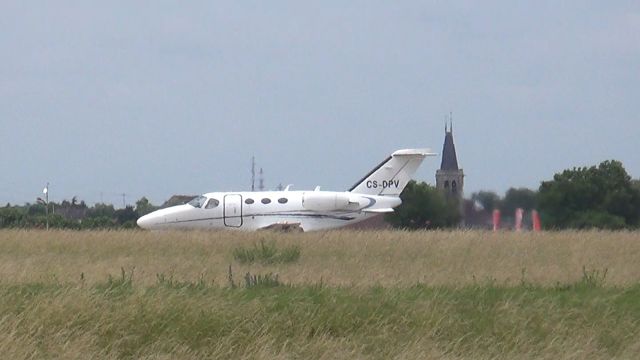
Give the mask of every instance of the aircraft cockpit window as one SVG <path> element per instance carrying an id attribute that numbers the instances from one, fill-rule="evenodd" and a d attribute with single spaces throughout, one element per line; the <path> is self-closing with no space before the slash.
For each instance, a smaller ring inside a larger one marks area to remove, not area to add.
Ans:
<path id="1" fill-rule="evenodd" d="M 196 208 L 201 208 L 207 198 L 206 197 L 201 195 L 201 196 L 196 197 L 187 203 L 190 205 Z"/>
<path id="2" fill-rule="evenodd" d="M 211 209 L 215 208 L 219 205 L 219 201 L 217 199 L 211 198 L 207 203 L 205 207 L 207 209 Z"/>

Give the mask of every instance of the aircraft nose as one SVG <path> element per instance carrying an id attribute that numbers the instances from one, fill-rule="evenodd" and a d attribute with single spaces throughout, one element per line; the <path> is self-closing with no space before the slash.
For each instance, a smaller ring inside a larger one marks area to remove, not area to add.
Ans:
<path id="1" fill-rule="evenodd" d="M 137 220 L 137 225 L 141 228 L 146 229 L 150 229 L 152 224 L 152 220 L 150 216 L 149 215 L 151 214 L 148 214 L 141 217 Z"/>

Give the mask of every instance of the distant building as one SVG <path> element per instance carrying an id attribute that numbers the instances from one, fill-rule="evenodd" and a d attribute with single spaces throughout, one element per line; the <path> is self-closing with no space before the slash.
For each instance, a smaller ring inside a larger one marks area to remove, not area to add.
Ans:
<path id="1" fill-rule="evenodd" d="M 173 195 L 172 197 L 160 206 L 160 208 L 165 208 L 173 206 L 185 204 L 197 196 L 191 195 Z"/>
<path id="2" fill-rule="evenodd" d="M 460 205 L 460 212 L 463 217 L 462 226 L 464 226 L 464 200 L 463 196 L 464 192 L 464 171 L 459 167 L 453 135 L 453 126 L 451 122 L 449 129 L 445 123 L 445 139 L 443 147 L 441 164 L 440 168 L 436 173 L 436 188 L 443 192 L 446 197 L 455 199 Z"/>
<path id="3" fill-rule="evenodd" d="M 469 229 L 473 229 L 492 230 L 493 224 L 492 211 L 485 209 L 478 204 L 471 200 L 464 200 L 464 224 L 465 228 Z"/>
<path id="4" fill-rule="evenodd" d="M 436 187 L 448 196 L 453 197 L 459 200 L 463 200 L 464 180 L 464 176 L 463 169 L 459 168 L 453 134 L 453 125 L 449 129 L 445 124 L 445 139 L 443 147 L 441 164 L 440 168 L 436 173 Z"/>

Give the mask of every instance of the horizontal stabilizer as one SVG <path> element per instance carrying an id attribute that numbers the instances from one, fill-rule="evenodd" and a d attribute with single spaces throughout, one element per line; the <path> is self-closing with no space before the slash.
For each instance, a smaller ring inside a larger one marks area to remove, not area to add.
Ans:
<path id="1" fill-rule="evenodd" d="M 392 208 L 375 208 L 371 209 L 363 209 L 362 212 L 367 213 L 387 213 L 394 212 L 394 209 Z"/>

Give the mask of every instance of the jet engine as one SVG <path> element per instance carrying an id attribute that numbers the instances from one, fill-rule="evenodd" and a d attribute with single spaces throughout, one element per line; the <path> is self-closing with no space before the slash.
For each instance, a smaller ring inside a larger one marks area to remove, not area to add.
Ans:
<path id="1" fill-rule="evenodd" d="M 319 211 L 346 210 L 353 210 L 358 209 L 360 205 L 357 197 L 355 197 L 351 194 L 347 193 L 323 192 L 316 191 L 312 192 L 306 192 L 303 194 L 302 201 L 303 208 L 308 210 Z"/>

